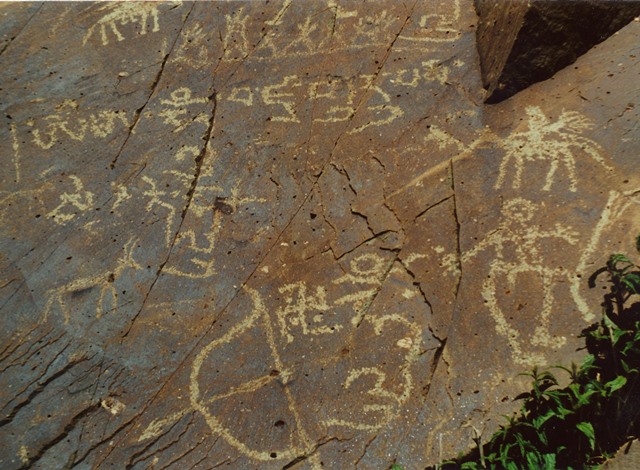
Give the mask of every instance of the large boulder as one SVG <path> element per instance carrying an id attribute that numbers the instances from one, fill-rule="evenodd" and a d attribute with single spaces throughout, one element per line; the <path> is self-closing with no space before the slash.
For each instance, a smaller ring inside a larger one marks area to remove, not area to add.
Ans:
<path id="1" fill-rule="evenodd" d="M 567 2 L 559 2 L 555 0 L 476 0 L 475 4 L 479 16 L 478 31 L 478 47 L 484 86 L 487 90 L 486 103 L 498 103 L 534 83 L 550 78 L 559 70 L 573 63 L 578 57 L 640 15 L 640 2 L 621 0 L 602 1 L 598 0 L 579 0 Z"/>
<path id="2" fill-rule="evenodd" d="M 476 45 L 476 17 L 471 1 L 355 4 L 328 1 L 259 3 L 46 3 L 37 7 L 5 4 L 0 61 L 1 152 L 0 305 L 0 468 L 179 468 L 229 465 L 233 468 L 386 468 L 394 462 L 418 469 L 471 447 L 474 427 L 488 436 L 519 405 L 512 400 L 529 385 L 516 375 L 529 367 L 580 359 L 578 332 L 597 318 L 601 292 L 587 290 L 585 280 L 611 250 L 626 251 L 640 228 L 636 152 L 639 135 L 634 81 L 640 67 L 634 52 L 640 25 L 634 22 L 578 60 L 574 66 L 496 106 L 485 106 Z"/>

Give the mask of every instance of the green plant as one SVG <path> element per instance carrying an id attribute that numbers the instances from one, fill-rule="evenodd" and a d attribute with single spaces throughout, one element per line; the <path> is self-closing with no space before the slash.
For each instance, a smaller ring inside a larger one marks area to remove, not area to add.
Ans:
<path id="1" fill-rule="evenodd" d="M 483 469 L 519 469 L 594 468 L 611 456 L 627 441 L 640 434 L 640 380 L 640 301 L 628 306 L 631 297 L 640 294 L 640 267 L 623 254 L 613 254 L 604 266 L 589 277 L 589 285 L 593 287 L 599 275 L 606 274 L 610 283 L 609 293 L 604 294 L 602 319 L 582 332 L 588 353 L 580 367 L 574 364 L 569 367 L 557 366 L 542 371 L 535 366 L 531 372 L 522 375 L 531 377 L 532 389 L 516 397 L 522 404 L 519 415 L 507 418 L 507 422 L 483 446 L 478 439 L 476 449 L 461 457 L 441 463 L 438 468 Z M 567 372 L 570 384 L 562 388 L 552 370 Z M 636 240 L 636 249 L 640 254 L 640 235 Z"/>

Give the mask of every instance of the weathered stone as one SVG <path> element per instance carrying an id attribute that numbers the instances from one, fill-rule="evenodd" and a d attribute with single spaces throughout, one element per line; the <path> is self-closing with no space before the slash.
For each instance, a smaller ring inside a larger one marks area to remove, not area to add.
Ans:
<path id="1" fill-rule="evenodd" d="M 473 426 L 489 436 L 501 422 L 493 412 L 511 413 L 514 389 L 519 389 L 512 368 L 504 365 L 505 350 L 521 368 L 535 364 L 567 364 L 571 359 L 579 363 L 581 342 L 576 337 L 581 328 L 597 320 L 604 284 L 594 291 L 587 288 L 585 279 L 613 252 L 633 253 L 633 239 L 640 231 L 640 181 L 637 169 L 637 112 L 632 84 L 640 66 L 633 49 L 640 33 L 640 24 L 633 23 L 579 59 L 574 66 L 559 72 L 554 79 L 537 84 L 502 103 L 484 108 L 485 146 L 468 159 L 454 158 L 457 210 L 460 223 L 461 283 L 455 311 L 444 354 L 448 368 L 439 385 L 433 383 L 430 389 L 446 387 L 452 400 L 451 413 L 441 429 L 444 435 L 458 435 L 464 423 L 469 441 L 473 436 Z M 448 454 L 464 451 L 465 445 L 453 445 Z M 496 336 L 488 340 L 485 332 L 495 330 Z"/>
<path id="2" fill-rule="evenodd" d="M 478 47 L 484 86 L 487 90 L 486 103 L 497 103 L 537 82 L 548 79 L 559 70 L 573 63 L 578 57 L 640 15 L 640 3 L 623 0 L 602 1 L 594 0 L 563 1 L 551 0 L 537 0 L 526 2 L 518 0 L 476 0 L 475 4 L 479 15 L 478 30 Z"/>
<path id="3" fill-rule="evenodd" d="M 608 470 L 622 470 L 636 468 L 640 465 L 640 452 L 638 449 L 638 440 L 633 440 L 616 454 L 614 459 L 607 461 L 601 467 Z"/>
<path id="4" fill-rule="evenodd" d="M 408 468 L 422 468 L 471 447 L 472 425 L 488 434 L 519 405 L 511 400 L 528 386 L 516 375 L 534 363 L 550 364 L 579 358 L 577 333 L 597 316 L 600 292 L 590 292 L 583 281 L 610 250 L 626 252 L 639 228 L 636 91 L 638 22 L 626 27 L 553 78 L 495 106 L 483 106 L 472 0 L 433 2 L 356 4 L 327 2 L 143 3 L 8 5 L 15 30 L 0 57 L 2 126 L 0 185 L 0 320 L 3 332 L 0 353 L 0 467 L 169 468 L 319 468 L 385 468 L 398 461 Z"/>

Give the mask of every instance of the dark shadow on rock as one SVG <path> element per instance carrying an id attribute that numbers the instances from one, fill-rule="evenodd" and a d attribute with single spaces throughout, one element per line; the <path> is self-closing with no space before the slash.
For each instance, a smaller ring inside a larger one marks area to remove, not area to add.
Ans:
<path id="1" fill-rule="evenodd" d="M 475 0 L 479 21 L 477 32 L 477 46 L 480 57 L 483 85 L 487 90 L 486 103 L 498 103 L 537 82 L 548 79 L 561 69 L 573 63 L 581 55 L 619 30 L 640 14 L 640 2 L 624 0 L 601 1 L 595 0 L 562 1 L 554 0 L 535 0 L 528 2 L 521 0 Z"/>

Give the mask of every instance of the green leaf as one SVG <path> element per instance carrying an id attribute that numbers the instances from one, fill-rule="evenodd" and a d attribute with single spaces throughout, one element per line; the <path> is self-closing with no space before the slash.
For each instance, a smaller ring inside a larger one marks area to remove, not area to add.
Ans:
<path id="1" fill-rule="evenodd" d="M 611 320 L 608 315 L 605 314 L 603 320 L 605 326 L 611 330 L 615 330 L 619 329 L 619 328 L 616 323 Z"/>
<path id="2" fill-rule="evenodd" d="M 548 446 L 548 438 L 545 432 L 537 432 L 536 434 L 542 445 L 547 446 Z"/>
<path id="3" fill-rule="evenodd" d="M 500 453 L 499 460 L 502 464 L 505 468 L 507 465 L 511 460 L 509 453 L 511 448 L 515 446 L 514 442 L 513 444 L 508 444 L 500 448 Z"/>
<path id="4" fill-rule="evenodd" d="M 577 429 L 581 431 L 588 439 L 592 451 L 595 447 L 595 433 L 592 424 L 588 422 L 581 422 L 576 425 Z"/>
<path id="5" fill-rule="evenodd" d="M 622 254 L 615 254 L 611 255 L 607 263 L 611 266 L 615 266 L 617 263 L 622 262 L 630 264 L 632 264 L 631 260 L 626 256 Z"/>
<path id="6" fill-rule="evenodd" d="M 636 243 L 635 244 L 636 249 L 640 254 L 640 235 L 638 235 L 636 239 Z"/>
<path id="7" fill-rule="evenodd" d="M 621 388 L 625 385 L 627 381 L 626 377 L 622 376 L 618 376 L 617 378 L 605 384 L 605 387 L 610 389 L 608 394 L 610 394 Z"/>
<path id="8" fill-rule="evenodd" d="M 569 388 L 574 395 L 577 400 L 577 406 L 573 405 L 577 408 L 577 407 L 586 405 L 590 402 L 589 398 L 594 394 L 598 393 L 598 391 L 592 387 L 588 387 L 585 393 L 581 392 L 579 384 L 570 384 Z M 592 381 L 592 383 L 588 385 L 595 385 Z"/>
<path id="9" fill-rule="evenodd" d="M 526 458 L 529 470 L 539 470 L 541 461 L 540 463 L 539 453 L 535 451 L 533 452 L 529 452 L 526 454 Z"/>
<path id="10" fill-rule="evenodd" d="M 622 281 L 629 290 L 631 292 L 636 294 L 640 293 L 640 276 L 634 273 L 629 273 L 622 278 Z"/>
<path id="11" fill-rule="evenodd" d="M 598 367 L 594 365 L 595 361 L 595 356 L 592 354 L 588 354 L 583 361 L 582 366 L 581 364 L 580 372 L 586 372 L 596 367 Z"/>
<path id="12" fill-rule="evenodd" d="M 616 345 L 619 339 L 629 331 L 616 328 L 612 329 L 613 345 Z"/>
<path id="13" fill-rule="evenodd" d="M 466 462 L 461 465 L 461 470 L 475 470 L 481 468 L 477 462 Z"/>
<path id="14" fill-rule="evenodd" d="M 535 429 L 539 430 L 546 421 L 552 417 L 556 415 L 556 414 L 555 410 L 548 410 L 546 413 L 533 419 L 533 425 Z"/>
<path id="15" fill-rule="evenodd" d="M 552 453 L 547 453 L 549 454 L 543 454 L 544 469 L 547 470 L 555 470 L 556 468 L 556 455 Z"/>

